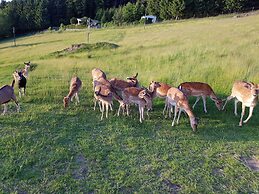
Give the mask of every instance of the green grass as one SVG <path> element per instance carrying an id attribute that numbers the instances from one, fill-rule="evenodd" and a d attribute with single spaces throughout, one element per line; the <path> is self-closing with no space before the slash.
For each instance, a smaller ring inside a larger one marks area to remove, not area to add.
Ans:
<path id="1" fill-rule="evenodd" d="M 259 173 L 251 170 L 242 162 L 242 158 L 259 157 L 259 134 L 258 107 L 254 109 L 254 114 L 248 124 L 238 128 L 239 117 L 233 115 L 233 102 L 228 103 L 226 111 L 219 112 L 212 101 L 208 99 L 207 104 L 208 114 L 203 113 L 202 102 L 198 103 L 194 112 L 200 121 L 197 134 L 192 132 L 188 118 L 182 116 L 179 126 L 171 127 L 172 120 L 163 118 L 162 113 L 164 102 L 158 99 L 154 100 L 154 110 L 150 114 L 150 118 L 140 125 L 137 110 L 133 108 L 131 117 L 116 117 L 114 111 L 107 120 L 100 121 L 100 112 L 93 110 L 91 75 L 91 68 L 98 67 L 103 69 L 109 77 L 125 78 L 138 72 L 141 85 L 147 86 L 151 80 L 163 81 L 177 87 L 182 81 L 200 81 L 209 83 L 220 97 L 224 98 L 229 95 L 234 80 L 248 80 L 259 84 L 259 60 L 258 56 L 259 38 L 259 15 L 240 18 L 210 18 L 167 23 L 144 26 L 109 29 L 91 30 L 90 43 L 107 42 L 119 45 L 117 49 L 90 49 L 85 52 L 73 53 L 59 57 L 52 56 L 51 53 L 65 49 L 74 44 L 87 43 L 86 31 L 55 33 L 45 33 L 22 37 L 17 40 L 18 47 L 13 47 L 11 40 L 0 43 L 0 85 L 10 84 L 12 80 L 12 72 L 18 68 L 23 68 L 23 61 L 31 61 L 34 65 L 34 69 L 29 75 L 27 96 L 21 99 L 21 113 L 15 113 L 15 104 L 10 102 L 8 115 L 0 117 L 0 193 L 148 193 L 166 193 L 170 192 L 189 193 L 259 193 Z M 65 110 L 62 103 L 63 96 L 67 95 L 72 74 L 76 74 L 83 80 L 83 88 L 79 95 L 81 101 L 79 105 L 72 104 Z M 115 102 L 115 110 L 119 106 Z M 15 92 L 19 93 L 16 86 Z"/>

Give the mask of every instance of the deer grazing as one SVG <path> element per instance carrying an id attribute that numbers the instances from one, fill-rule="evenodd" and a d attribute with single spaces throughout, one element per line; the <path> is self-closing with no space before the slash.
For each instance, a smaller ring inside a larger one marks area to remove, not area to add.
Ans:
<path id="1" fill-rule="evenodd" d="M 64 108 L 68 107 L 70 101 L 73 101 L 74 96 L 76 99 L 76 104 L 79 103 L 79 98 L 78 93 L 80 90 L 82 86 L 82 82 L 81 81 L 78 77 L 75 76 L 74 78 L 73 76 L 70 82 L 70 89 L 68 95 L 64 97 L 63 101 L 64 105 Z"/>
<path id="2" fill-rule="evenodd" d="M 179 122 L 179 120 L 182 109 L 183 110 L 186 112 L 189 117 L 191 126 L 194 132 L 196 131 L 198 124 L 198 122 L 192 111 L 188 102 L 188 99 L 184 93 L 177 88 L 172 87 L 168 90 L 167 95 L 167 101 L 171 106 L 175 106 L 174 117 L 172 124 L 173 127 L 174 125 L 177 114 L 177 110 L 180 109 L 178 114 L 177 125 Z"/>
<path id="3" fill-rule="evenodd" d="M 234 113 L 237 117 L 237 103 L 240 102 L 242 103 L 242 110 L 241 117 L 239 122 L 239 126 L 242 126 L 243 123 L 247 123 L 250 118 L 251 118 L 253 111 L 253 110 L 256 105 L 258 101 L 259 88 L 258 85 L 251 82 L 239 81 L 235 81 L 237 82 L 234 82 L 231 95 L 227 97 L 226 101 L 223 107 L 223 111 L 228 101 L 234 98 L 236 98 L 235 101 L 235 106 Z M 246 120 L 244 121 L 243 122 L 243 117 L 245 113 L 245 107 L 249 107 L 249 114 Z"/>
<path id="4" fill-rule="evenodd" d="M 215 104 L 219 111 L 220 110 L 222 109 L 222 104 L 223 104 L 222 100 L 218 98 L 215 94 L 213 90 L 207 83 L 197 82 L 183 82 L 185 83 L 181 83 L 178 87 L 183 93 L 189 97 L 189 96 L 193 96 L 197 97 L 197 98 L 192 108 L 194 109 L 196 104 L 197 104 L 201 97 L 203 101 L 204 111 L 206 113 L 207 113 L 206 102 L 206 97 L 210 97 L 215 103 Z"/>
<path id="5" fill-rule="evenodd" d="M 21 99 L 22 95 L 22 87 L 23 89 L 23 95 L 27 94 L 26 93 L 26 87 L 27 81 L 25 77 L 23 76 L 22 71 L 18 71 L 16 70 L 13 74 L 14 79 L 18 84 L 19 92 L 19 96 Z"/>
<path id="6" fill-rule="evenodd" d="M 30 67 L 31 67 L 30 62 L 31 61 L 27 62 L 24 62 L 25 66 L 25 67 L 22 71 L 23 76 L 26 78 L 28 78 L 29 74 L 28 75 L 29 71 Z"/>
<path id="7" fill-rule="evenodd" d="M 144 109 L 146 106 L 147 110 L 147 114 L 149 118 L 149 116 L 148 111 L 151 110 L 152 106 L 152 98 L 149 93 L 146 89 L 142 89 L 134 87 L 127 87 L 129 88 L 125 88 L 122 93 L 124 103 L 120 106 L 117 114 L 119 115 L 121 107 L 125 104 L 128 117 L 129 115 L 129 106 L 130 104 L 134 104 L 138 105 L 139 109 L 140 118 L 139 120 L 141 124 L 144 119 Z M 123 110 L 124 112 L 124 107 Z"/>
<path id="8" fill-rule="evenodd" d="M 0 88 L 0 104 L 3 104 L 4 106 L 4 110 L 2 114 L 2 116 L 3 114 L 4 116 L 7 111 L 7 103 L 11 100 L 13 100 L 15 103 L 17 108 L 17 112 L 21 111 L 20 110 L 20 107 L 18 102 L 14 93 L 14 87 L 13 89 L 15 81 L 14 79 L 12 83 L 11 86 L 7 85 L 6 85 Z"/>

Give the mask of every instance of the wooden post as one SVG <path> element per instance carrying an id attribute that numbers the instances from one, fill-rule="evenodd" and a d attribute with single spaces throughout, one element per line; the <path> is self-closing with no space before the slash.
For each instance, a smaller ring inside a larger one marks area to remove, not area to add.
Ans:
<path id="1" fill-rule="evenodd" d="M 15 31 L 15 27 L 13 27 L 13 38 L 14 46 L 16 46 L 16 42 Z"/>
<path id="2" fill-rule="evenodd" d="M 88 32 L 87 35 L 87 42 L 89 45 L 90 39 L 90 32 Z"/>

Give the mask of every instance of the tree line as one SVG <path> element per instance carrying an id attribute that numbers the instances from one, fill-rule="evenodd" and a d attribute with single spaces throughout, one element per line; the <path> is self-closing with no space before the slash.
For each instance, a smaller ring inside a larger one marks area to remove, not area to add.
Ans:
<path id="1" fill-rule="evenodd" d="M 249 10 L 259 8 L 259 0 L 13 0 L 9 2 L 2 0 L 0 4 L 0 38 L 3 37 L 10 36 L 12 32 L 12 27 L 15 27 L 17 33 L 23 33 L 41 30 L 54 26 L 60 26 L 61 23 L 66 25 L 75 22 L 75 18 L 88 17 L 100 20 L 102 24 L 121 25 L 131 23 L 139 23 L 142 15 L 153 15 L 157 16 L 159 20 L 165 20 L 198 17 L 214 16 L 220 14 Z"/>

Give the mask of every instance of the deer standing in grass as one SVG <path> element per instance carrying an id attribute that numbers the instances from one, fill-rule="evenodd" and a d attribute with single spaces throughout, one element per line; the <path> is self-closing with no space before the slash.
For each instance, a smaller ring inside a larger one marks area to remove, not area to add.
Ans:
<path id="1" fill-rule="evenodd" d="M 258 101 L 259 88 L 258 85 L 250 82 L 241 81 L 238 81 L 234 82 L 231 95 L 227 97 L 226 101 L 223 107 L 223 111 L 228 101 L 234 98 L 235 98 L 235 106 L 234 113 L 237 117 L 237 103 L 240 102 L 242 103 L 242 108 L 241 117 L 239 122 L 239 126 L 242 126 L 243 123 L 247 123 L 248 121 L 251 117 L 253 113 L 253 110 L 256 105 Z M 245 113 L 245 107 L 249 107 L 249 114 L 246 120 L 244 121 L 243 122 L 243 117 Z"/>
<path id="2" fill-rule="evenodd" d="M 73 101 L 74 96 L 76 99 L 76 104 L 79 103 L 79 98 L 78 93 L 80 90 L 82 86 L 82 84 L 81 80 L 77 77 L 75 76 L 74 78 L 73 76 L 70 82 L 70 90 L 67 96 L 65 96 L 63 100 L 64 106 L 65 108 L 68 107 L 70 101 Z"/>
<path id="3" fill-rule="evenodd" d="M 189 117 L 191 126 L 194 132 L 196 131 L 198 124 L 198 122 L 192 111 L 192 110 L 188 102 L 188 99 L 184 93 L 177 88 L 172 87 L 168 90 L 167 95 L 167 101 L 170 105 L 175 107 L 174 114 L 173 123 L 172 121 L 172 126 L 174 126 L 175 120 L 177 115 L 178 109 L 180 109 L 178 114 L 177 123 L 178 125 L 181 112 L 183 110 L 186 112 Z"/>
<path id="4" fill-rule="evenodd" d="M 23 89 L 23 93 L 24 97 L 26 93 L 26 88 L 27 82 L 26 78 L 23 76 L 22 71 L 20 71 L 16 70 L 13 74 L 14 80 L 17 82 L 19 90 L 19 96 L 21 99 L 22 95 L 22 87 Z"/>
<path id="5" fill-rule="evenodd" d="M 102 114 L 101 115 L 101 120 L 103 120 L 103 117 L 105 109 L 106 107 L 106 118 L 108 118 L 109 106 L 112 111 L 112 106 L 113 94 L 109 87 L 108 86 L 96 83 L 96 81 L 95 80 L 94 93 L 95 100 L 99 102 L 99 104 L 100 110 Z"/>
<path id="6" fill-rule="evenodd" d="M 188 96 L 193 96 L 197 97 L 197 98 L 192 108 L 194 109 L 196 104 L 197 104 L 201 97 L 203 101 L 204 111 L 206 113 L 207 113 L 206 102 L 206 97 L 210 97 L 215 103 L 215 104 L 219 111 L 220 110 L 222 109 L 222 104 L 223 104 L 222 100 L 218 98 L 211 87 L 207 83 L 197 82 L 183 82 L 185 83 L 181 83 L 178 87 L 182 92 Z"/>
<path id="7" fill-rule="evenodd" d="M 15 81 L 14 79 L 11 85 L 12 86 L 6 85 L 0 88 L 0 105 L 4 104 L 4 110 L 2 114 L 2 116 L 3 114 L 4 116 L 7 111 L 7 103 L 12 100 L 15 102 L 17 108 L 17 112 L 18 112 L 20 111 L 20 107 L 16 97 L 14 93 L 14 85 Z"/>
<path id="8" fill-rule="evenodd" d="M 22 71 L 24 77 L 27 78 L 28 78 L 29 74 L 29 70 L 31 66 L 30 65 L 30 60 L 29 62 L 24 62 L 25 66 L 25 67 Z"/>
<path id="9" fill-rule="evenodd" d="M 166 115 L 167 109 L 169 109 L 168 105 L 169 105 L 166 101 L 167 94 L 168 90 L 172 87 L 171 86 L 165 83 L 159 82 L 157 82 L 160 86 L 156 88 L 155 96 L 161 98 L 165 99 L 165 106 L 163 111 L 163 115 L 167 116 Z"/>
<path id="10" fill-rule="evenodd" d="M 122 95 L 123 101 L 126 106 L 127 115 L 129 115 L 129 105 L 133 103 L 133 104 L 137 104 L 141 101 L 138 99 L 142 98 L 138 95 L 142 92 L 142 94 L 141 95 L 146 102 L 147 112 L 148 118 L 149 116 L 148 112 L 152 109 L 152 101 L 155 96 L 156 88 L 160 86 L 158 82 L 152 81 L 149 86 L 149 89 L 140 88 L 134 87 L 129 87 L 124 89 L 122 93 Z M 120 105 L 117 115 L 119 116 L 119 115 L 121 107 Z M 143 95 L 143 90 L 145 91 L 145 95 Z"/>
<path id="11" fill-rule="evenodd" d="M 140 121 L 141 124 L 144 119 L 144 112 L 145 106 L 147 109 L 147 114 L 149 118 L 149 116 L 148 111 L 151 110 L 152 106 L 152 98 L 146 89 L 142 89 L 134 87 L 127 87 L 129 88 L 125 88 L 122 93 L 123 99 L 123 101 L 126 106 L 127 115 L 129 116 L 129 106 L 130 104 L 134 104 L 138 105 L 140 117 L 139 121 Z M 121 105 L 118 110 L 118 117 L 120 112 L 121 107 Z M 123 110 L 124 112 L 124 109 Z"/>
<path id="12" fill-rule="evenodd" d="M 92 71 L 93 84 L 93 88 L 95 92 L 96 91 L 95 89 L 96 85 L 103 85 L 109 88 L 109 89 L 112 93 L 112 95 L 119 103 L 121 106 L 123 103 L 123 101 L 121 97 L 117 94 L 115 89 L 113 88 L 111 83 L 107 80 L 106 75 L 102 70 L 98 68 L 94 68 Z M 94 99 L 94 109 L 95 111 L 96 104 L 98 101 L 100 110 L 102 110 L 101 106 L 100 106 L 101 104 L 95 96 Z"/>

